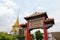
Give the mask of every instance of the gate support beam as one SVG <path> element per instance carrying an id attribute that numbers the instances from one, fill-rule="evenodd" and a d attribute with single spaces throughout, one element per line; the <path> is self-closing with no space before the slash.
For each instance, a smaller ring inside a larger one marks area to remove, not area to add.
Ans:
<path id="1" fill-rule="evenodd" d="M 30 40 L 30 33 L 28 27 L 29 27 L 29 23 L 26 23 L 26 40 Z"/>
<path id="2" fill-rule="evenodd" d="M 44 24 L 45 18 L 44 16 L 42 19 L 43 26 L 44 34 L 44 40 L 48 40 L 48 35 L 45 23 Z"/>

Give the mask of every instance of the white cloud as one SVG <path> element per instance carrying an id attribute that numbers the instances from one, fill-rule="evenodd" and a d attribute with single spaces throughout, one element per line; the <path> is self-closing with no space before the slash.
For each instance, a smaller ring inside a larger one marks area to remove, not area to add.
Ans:
<path id="1" fill-rule="evenodd" d="M 5 4 L 12 7 L 16 7 L 14 6 L 18 5 L 11 0 L 4 0 Z"/>
<path id="2" fill-rule="evenodd" d="M 39 6 L 38 5 L 37 9 L 46 10 L 47 8 Z"/>
<path id="3" fill-rule="evenodd" d="M 14 22 L 13 19 L 15 16 L 16 18 L 16 13 L 15 8 L 16 10 L 17 5 L 14 1 L 13 3 L 13 0 L 1 0 L 2 2 L 0 4 L 0 18 L 3 18 L 1 19 L 0 20 L 0 31 L 6 31 L 9 32 L 13 22 Z M 7 31 L 7 30 L 8 30 L 9 31 Z"/>
<path id="4" fill-rule="evenodd" d="M 23 17 L 25 17 L 31 15 L 29 12 L 25 12 L 23 15 Z"/>
<path id="5" fill-rule="evenodd" d="M 56 19 L 55 22 L 55 23 L 59 23 L 60 21 L 60 20 Z"/>
<path id="6" fill-rule="evenodd" d="M 5 14 L 11 14 L 11 15 L 15 13 L 16 12 L 12 9 L 8 9 L 8 8 L 4 6 L 0 6 L 0 16 L 4 15 Z"/>
<path id="7" fill-rule="evenodd" d="M 1 16 L 5 14 L 10 14 L 14 16 L 15 16 L 14 13 L 16 13 L 13 8 L 16 8 L 17 6 L 17 4 L 11 0 L 2 0 L 4 1 L 0 3 L 0 15 L 1 13 L 0 17 Z"/>

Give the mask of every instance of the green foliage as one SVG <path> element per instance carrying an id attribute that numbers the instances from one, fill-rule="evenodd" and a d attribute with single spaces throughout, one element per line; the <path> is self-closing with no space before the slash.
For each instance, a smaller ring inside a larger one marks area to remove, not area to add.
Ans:
<path id="1" fill-rule="evenodd" d="M 35 34 L 36 40 L 42 40 L 43 39 L 43 35 L 40 31 L 40 30 L 36 31 Z"/>
<path id="2" fill-rule="evenodd" d="M 5 34 L 1 34 L 0 32 L 0 40 L 15 40 L 15 38 L 11 35 Z"/>
<path id="3" fill-rule="evenodd" d="M 21 35 L 16 35 L 16 38 L 19 40 L 25 40 L 25 36 Z"/>
<path id="4" fill-rule="evenodd" d="M 35 35 L 31 34 L 31 40 L 34 40 L 34 36 Z"/>
<path id="5" fill-rule="evenodd" d="M 25 36 L 21 35 L 15 35 L 15 36 L 8 34 L 4 34 L 0 33 L 0 40 L 14 40 L 18 39 L 19 40 L 25 40 Z"/>

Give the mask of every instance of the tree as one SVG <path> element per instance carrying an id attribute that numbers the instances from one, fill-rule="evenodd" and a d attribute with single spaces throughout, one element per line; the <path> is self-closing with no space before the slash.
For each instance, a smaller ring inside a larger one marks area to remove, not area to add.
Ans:
<path id="1" fill-rule="evenodd" d="M 15 39 L 12 35 L 6 34 L 4 34 L 0 33 L 0 40 L 15 40 Z"/>
<path id="2" fill-rule="evenodd" d="M 40 31 L 40 30 L 36 31 L 35 34 L 36 40 L 42 40 L 43 39 L 43 35 Z"/>
<path id="3" fill-rule="evenodd" d="M 25 36 L 23 35 L 16 35 L 16 38 L 19 40 L 25 40 Z"/>
<path id="4" fill-rule="evenodd" d="M 31 40 L 34 40 L 34 35 L 33 34 L 30 35 L 31 37 L 30 36 Z"/>

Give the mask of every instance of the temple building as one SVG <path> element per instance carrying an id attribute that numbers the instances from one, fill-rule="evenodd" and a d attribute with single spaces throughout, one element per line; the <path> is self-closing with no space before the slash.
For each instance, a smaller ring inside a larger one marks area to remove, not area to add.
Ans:
<path id="1" fill-rule="evenodd" d="M 19 22 L 19 18 L 18 18 L 12 27 L 11 33 L 12 35 L 16 35 L 20 34 L 21 35 L 25 35 L 26 24 L 25 26 L 25 24 L 21 24 L 20 26 Z"/>
<path id="2" fill-rule="evenodd" d="M 42 19 L 44 16 L 44 24 L 46 25 L 46 29 L 43 31 L 46 32 L 48 31 L 46 30 L 53 26 L 54 22 L 54 19 L 52 18 L 48 18 L 47 13 L 45 12 L 35 12 L 35 13 L 27 17 L 24 17 L 24 19 L 28 22 L 29 26 L 28 25 L 29 32 L 34 29 L 41 29 L 39 28 L 44 29 Z M 17 34 L 15 35 L 19 34 L 22 35 L 26 35 L 26 24 L 19 24 L 19 18 L 18 18 L 12 27 L 11 34 Z"/>
<path id="3" fill-rule="evenodd" d="M 12 27 L 11 34 L 19 34 L 20 27 L 19 20 L 18 18 Z"/>

